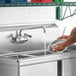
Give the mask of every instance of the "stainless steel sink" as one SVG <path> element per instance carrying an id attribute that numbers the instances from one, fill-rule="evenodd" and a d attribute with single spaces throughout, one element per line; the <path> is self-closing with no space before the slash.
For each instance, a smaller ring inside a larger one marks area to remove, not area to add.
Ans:
<path id="1" fill-rule="evenodd" d="M 24 59 L 29 58 L 42 56 L 47 55 L 53 54 L 49 51 L 48 52 L 47 50 L 45 55 L 45 51 L 40 51 L 42 52 L 38 51 L 40 52 L 33 52 L 28 54 L 24 53 L 20 54 L 15 54 L 7 55 L 3 56 L 3 58 L 10 59 L 17 59 L 15 60 L 20 59 L 26 58 Z"/>
<path id="2" fill-rule="evenodd" d="M 18 59 L 16 58 L 20 59 L 25 58 L 29 58 L 31 56 L 28 56 L 24 55 L 26 56 L 22 55 L 17 55 L 19 56 L 15 55 L 17 56 L 5 56 L 2 58 L 13 59 Z"/>
<path id="3" fill-rule="evenodd" d="M 42 56 L 46 54 L 43 52 L 39 52 L 41 53 L 34 53 L 29 55 L 31 55 L 38 56 Z M 49 50 L 48 52 L 47 50 L 46 55 L 48 55 L 52 54 Z"/>

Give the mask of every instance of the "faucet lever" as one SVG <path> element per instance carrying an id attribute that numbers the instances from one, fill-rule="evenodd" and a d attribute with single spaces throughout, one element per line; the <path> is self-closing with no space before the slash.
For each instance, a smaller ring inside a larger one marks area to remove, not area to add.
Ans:
<path id="1" fill-rule="evenodd" d="M 24 33 L 24 37 L 27 37 L 31 38 L 33 36 L 26 33 Z"/>

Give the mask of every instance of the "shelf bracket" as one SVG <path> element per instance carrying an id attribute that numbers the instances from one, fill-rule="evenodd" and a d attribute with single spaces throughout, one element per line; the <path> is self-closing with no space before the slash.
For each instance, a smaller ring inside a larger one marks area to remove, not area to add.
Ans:
<path id="1" fill-rule="evenodd" d="M 56 19 L 59 20 L 64 20 L 65 19 L 73 16 L 76 15 L 76 8 L 72 14 L 72 10 L 70 6 L 66 6 L 65 10 L 63 11 L 65 12 L 63 12 L 62 7 L 64 6 L 58 6 L 56 10 Z M 69 8 L 69 12 L 70 14 L 71 15 L 65 16 L 68 10 Z M 62 11 L 63 13 L 63 14 L 62 16 Z"/>

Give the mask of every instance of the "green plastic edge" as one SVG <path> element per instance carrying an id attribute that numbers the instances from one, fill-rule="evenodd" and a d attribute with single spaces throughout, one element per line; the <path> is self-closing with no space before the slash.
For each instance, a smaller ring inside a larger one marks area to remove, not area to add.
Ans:
<path id="1" fill-rule="evenodd" d="M 0 7 L 21 7 L 34 6 L 76 6 L 76 2 L 58 2 L 60 3 L 56 2 L 51 2 L 53 3 L 11 3 L 7 4 L 9 3 L 5 4 L 0 4 Z"/>

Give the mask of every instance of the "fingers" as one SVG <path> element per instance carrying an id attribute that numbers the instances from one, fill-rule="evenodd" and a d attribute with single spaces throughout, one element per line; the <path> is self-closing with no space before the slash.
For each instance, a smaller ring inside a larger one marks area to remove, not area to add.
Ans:
<path id="1" fill-rule="evenodd" d="M 59 47 L 57 46 L 59 45 L 55 44 L 51 46 L 52 51 L 56 52 L 57 50 L 55 49 Z"/>
<path id="2" fill-rule="evenodd" d="M 64 46 L 63 48 L 62 43 L 54 45 L 51 46 L 52 51 L 57 52 L 64 50 Z"/>
<path id="3" fill-rule="evenodd" d="M 57 39 L 66 39 L 70 36 L 65 35 L 65 36 L 58 37 Z"/>
<path id="4" fill-rule="evenodd" d="M 63 39 L 62 35 L 61 37 L 56 38 L 58 39 Z"/>

